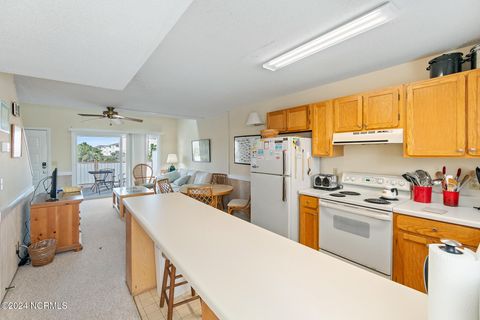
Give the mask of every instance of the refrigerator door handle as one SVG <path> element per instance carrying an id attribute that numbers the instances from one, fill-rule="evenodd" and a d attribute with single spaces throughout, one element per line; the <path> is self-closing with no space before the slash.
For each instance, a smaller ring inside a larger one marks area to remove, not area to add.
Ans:
<path id="1" fill-rule="evenodd" d="M 286 185 L 285 176 L 282 176 L 282 201 L 285 202 L 286 200 Z"/>
<path id="2" fill-rule="evenodd" d="M 283 150 L 282 153 L 282 175 L 285 175 L 285 171 L 286 159 L 286 150 Z"/>

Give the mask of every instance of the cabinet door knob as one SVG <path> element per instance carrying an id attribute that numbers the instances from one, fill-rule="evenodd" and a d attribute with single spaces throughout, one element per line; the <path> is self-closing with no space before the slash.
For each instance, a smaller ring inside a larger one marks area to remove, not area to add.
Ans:
<path id="1" fill-rule="evenodd" d="M 464 149 L 460 148 L 456 150 L 458 151 L 456 152 L 464 152 Z"/>
<path id="2" fill-rule="evenodd" d="M 470 150 L 469 151 L 473 152 L 477 151 L 477 149 L 473 147 L 468 149 Z"/>
<path id="3" fill-rule="evenodd" d="M 432 228 L 432 232 L 438 232 L 438 229 L 436 228 Z"/>

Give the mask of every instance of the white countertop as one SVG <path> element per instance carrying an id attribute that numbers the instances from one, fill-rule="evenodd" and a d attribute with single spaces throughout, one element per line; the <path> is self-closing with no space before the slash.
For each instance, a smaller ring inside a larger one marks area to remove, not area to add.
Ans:
<path id="1" fill-rule="evenodd" d="M 169 193 L 142 197 L 128 198 L 124 204 L 154 241 L 182 272 L 185 277 L 221 320 L 285 319 L 366 320 L 406 320 L 427 319 L 427 296 L 421 293 L 270 232 L 178 193 Z"/>
<path id="2" fill-rule="evenodd" d="M 414 202 L 412 199 L 399 205 L 394 208 L 394 212 L 423 218 L 446 222 L 456 224 L 478 228 L 480 228 L 480 211 L 475 209 L 471 206 L 463 206 L 453 207 L 445 206 L 441 203 L 424 203 Z M 439 209 L 447 211 L 446 213 L 433 213 L 424 210 L 429 208 Z"/>

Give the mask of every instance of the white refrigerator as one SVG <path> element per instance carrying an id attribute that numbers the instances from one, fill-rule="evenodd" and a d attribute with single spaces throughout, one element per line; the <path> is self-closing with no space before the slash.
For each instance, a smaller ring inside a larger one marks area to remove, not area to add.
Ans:
<path id="1" fill-rule="evenodd" d="M 312 186 L 312 175 L 318 173 L 319 161 L 311 156 L 311 139 L 298 137 L 278 137 L 259 140 L 252 152 L 251 167 L 251 222 L 259 226 L 295 241 L 299 241 L 299 214 L 298 191 Z"/>

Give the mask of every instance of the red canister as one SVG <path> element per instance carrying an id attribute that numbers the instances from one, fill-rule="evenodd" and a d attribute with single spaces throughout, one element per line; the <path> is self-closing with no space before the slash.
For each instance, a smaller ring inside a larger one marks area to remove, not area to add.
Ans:
<path id="1" fill-rule="evenodd" d="M 431 203 L 432 191 L 432 187 L 430 186 L 413 186 L 413 200 L 416 202 L 427 203 Z"/>
<path id="2" fill-rule="evenodd" d="M 457 207 L 459 202 L 459 192 L 455 191 L 445 191 L 444 189 L 443 194 L 443 202 L 445 206 Z"/>

